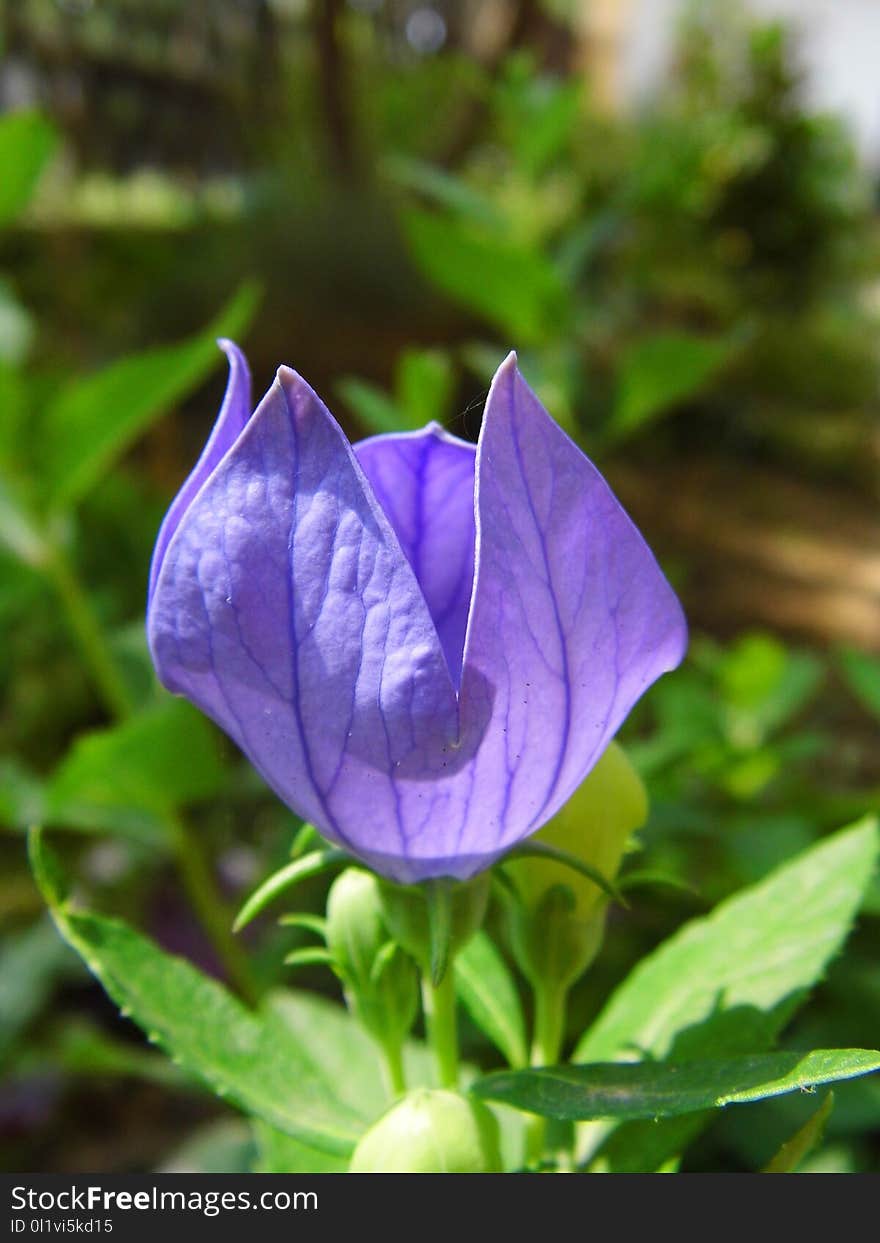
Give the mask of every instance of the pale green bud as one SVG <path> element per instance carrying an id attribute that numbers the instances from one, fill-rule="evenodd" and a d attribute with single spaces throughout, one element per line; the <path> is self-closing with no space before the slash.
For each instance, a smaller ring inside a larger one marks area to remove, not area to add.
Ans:
<path id="1" fill-rule="evenodd" d="M 498 1124 L 490 1109 L 480 1101 L 446 1090 L 417 1089 L 404 1096 L 362 1137 L 353 1155 L 350 1167 L 351 1173 L 497 1173 L 502 1171 Z"/>
<path id="2" fill-rule="evenodd" d="M 411 1030 L 418 1008 L 419 984 L 417 966 L 398 946 L 391 943 L 384 917 L 378 882 L 374 875 L 359 868 L 347 868 L 334 882 L 328 895 L 326 939 L 335 967 L 343 982 L 347 1005 L 372 1035 L 384 1044 L 399 1044 Z"/>
<path id="3" fill-rule="evenodd" d="M 647 820 L 648 800 L 643 783 L 620 746 L 612 741 L 586 779 L 550 821 L 529 840 L 550 845 L 574 855 L 611 881 L 616 875 L 630 837 Z M 559 862 L 538 858 L 512 860 L 506 867 L 527 906 L 537 907 L 545 893 L 555 885 L 565 884 L 575 896 L 574 914 L 584 919 L 605 903 L 605 895 L 593 881 Z"/>
<path id="4" fill-rule="evenodd" d="M 602 944 L 607 897 L 592 880 L 563 863 L 537 856 L 512 860 L 504 866 L 522 898 L 522 906 L 511 911 L 511 939 L 515 957 L 526 976 L 536 985 L 554 984 L 566 988 L 586 970 Z M 555 847 L 578 858 L 613 882 L 631 836 L 647 819 L 648 803 L 644 786 L 621 748 L 613 741 L 589 775 L 559 812 L 530 840 Z"/>

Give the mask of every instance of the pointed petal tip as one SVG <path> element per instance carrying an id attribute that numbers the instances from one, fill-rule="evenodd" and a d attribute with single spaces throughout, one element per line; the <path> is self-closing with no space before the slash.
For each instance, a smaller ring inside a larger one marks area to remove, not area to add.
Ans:
<path id="1" fill-rule="evenodd" d="M 215 342 L 219 348 L 227 357 L 231 363 L 235 360 L 243 363 L 247 361 L 241 348 L 236 342 L 229 338 L 223 337 L 218 337 Z"/>

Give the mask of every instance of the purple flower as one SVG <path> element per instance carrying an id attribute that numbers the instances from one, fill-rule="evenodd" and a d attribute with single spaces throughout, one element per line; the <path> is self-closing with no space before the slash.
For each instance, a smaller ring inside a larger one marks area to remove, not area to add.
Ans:
<path id="1" fill-rule="evenodd" d="M 234 344 L 223 342 L 231 367 L 223 408 L 201 458 L 170 509 L 159 535 L 151 572 L 148 629 L 153 661 L 164 685 L 192 700 L 230 735 L 280 797 L 326 836 L 380 873 L 405 883 L 443 876 L 468 879 L 546 822 L 582 782 L 639 696 L 658 676 L 680 663 L 687 631 L 681 607 L 646 544 L 594 466 L 547 414 L 509 356 L 494 375 L 476 448 L 432 424 L 420 432 L 372 437 L 352 447 L 326 407 L 300 376 L 284 366 L 252 416 L 248 365 Z"/>

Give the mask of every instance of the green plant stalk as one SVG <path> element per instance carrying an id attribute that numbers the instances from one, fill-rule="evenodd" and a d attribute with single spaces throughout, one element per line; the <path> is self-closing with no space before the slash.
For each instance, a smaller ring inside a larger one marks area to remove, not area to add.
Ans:
<path id="1" fill-rule="evenodd" d="M 422 976 L 422 997 L 428 1035 L 433 1052 L 440 1087 L 454 1089 L 458 1088 L 459 1070 L 458 1039 L 456 1019 L 456 998 L 454 973 L 450 964 L 438 985 L 433 983 L 429 971 Z"/>
<path id="2" fill-rule="evenodd" d="M 43 567 L 62 605 L 69 628 L 108 714 L 116 720 L 124 720 L 131 716 L 134 707 L 130 693 L 111 653 L 100 623 L 96 617 L 88 598 L 63 550 L 55 546 L 49 553 Z"/>
<path id="3" fill-rule="evenodd" d="M 74 569 L 62 549 L 56 545 L 51 548 L 43 564 L 46 575 L 53 586 L 63 607 L 69 628 L 108 714 L 116 721 L 128 720 L 134 710 L 132 698 L 114 658 L 105 634 Z M 198 847 L 195 836 L 178 813 L 168 818 L 170 838 L 183 883 L 195 911 L 230 980 L 248 1001 L 255 1002 L 258 992 L 246 957 L 231 931 L 232 918 L 217 890 L 209 869 Z"/>
<path id="4" fill-rule="evenodd" d="M 534 1035 L 530 1059 L 530 1064 L 534 1067 L 552 1066 L 558 1063 L 564 1039 L 568 993 L 568 988 L 553 981 L 534 986 L 535 1020 Z M 527 1165 L 538 1164 L 543 1156 L 546 1141 L 547 1119 L 534 1114 L 528 1121 L 525 1138 L 525 1157 Z"/>
<path id="5" fill-rule="evenodd" d="M 229 979 L 245 1000 L 252 1004 L 258 1000 L 259 994 L 247 956 L 232 932 L 232 915 L 217 890 L 210 870 L 197 844 L 196 836 L 179 814 L 172 814 L 167 819 L 172 844 L 184 886 L 201 924 Z"/>
<path id="6" fill-rule="evenodd" d="M 394 1099 L 406 1093 L 406 1080 L 403 1059 L 403 1049 L 402 1042 L 391 1039 L 387 1039 L 381 1042 L 382 1063 L 383 1075 L 387 1092 L 390 1098 Z"/>

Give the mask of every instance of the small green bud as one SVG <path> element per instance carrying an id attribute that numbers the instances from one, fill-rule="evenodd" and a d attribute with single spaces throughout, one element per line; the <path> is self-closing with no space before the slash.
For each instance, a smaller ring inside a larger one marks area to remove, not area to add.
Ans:
<path id="1" fill-rule="evenodd" d="M 347 868 L 334 882 L 328 895 L 326 937 L 334 966 L 343 982 L 347 1005 L 371 1034 L 384 1045 L 399 1045 L 411 1029 L 418 1009 L 419 984 L 417 966 L 399 947 L 391 943 L 384 918 L 377 877 L 359 868 Z"/>
<path id="2" fill-rule="evenodd" d="M 350 1167 L 351 1173 L 502 1173 L 498 1123 L 490 1109 L 480 1101 L 446 1090 L 417 1089 L 409 1093 L 392 1107 L 361 1139 L 353 1155 Z"/>
<path id="3" fill-rule="evenodd" d="M 586 970 L 601 946 L 607 900 L 602 890 L 587 877 L 556 860 L 533 857 L 512 860 L 504 866 L 522 900 L 522 906 L 512 912 L 511 937 L 514 954 L 521 969 L 534 984 L 553 982 L 566 988 Z M 645 822 L 649 808 L 643 784 L 621 748 L 613 741 L 586 779 L 556 815 L 531 840 L 548 844 L 580 858 L 609 880 L 614 880 L 632 833 Z"/>
<path id="4" fill-rule="evenodd" d="M 432 951 L 428 886 L 403 886 L 384 881 L 380 885 L 383 910 L 386 921 L 394 937 L 416 960 L 427 974 L 431 972 Z M 466 882 L 449 882 L 449 928 L 448 961 L 452 961 L 456 952 L 462 948 L 482 925 L 487 907 L 490 884 L 489 872 L 485 872 Z"/>

